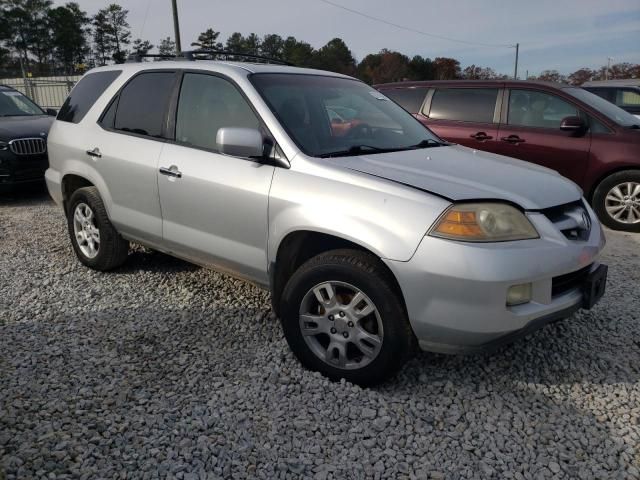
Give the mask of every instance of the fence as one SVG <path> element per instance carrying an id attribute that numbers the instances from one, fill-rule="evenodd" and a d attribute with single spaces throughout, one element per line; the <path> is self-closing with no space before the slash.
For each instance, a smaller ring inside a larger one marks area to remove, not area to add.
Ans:
<path id="1" fill-rule="evenodd" d="M 60 108 L 74 84 L 82 77 L 78 76 L 59 76 L 57 77 L 10 78 L 6 79 L 0 79 L 0 85 L 7 85 L 21 92 L 29 97 L 33 100 L 40 106 L 44 108 Z"/>

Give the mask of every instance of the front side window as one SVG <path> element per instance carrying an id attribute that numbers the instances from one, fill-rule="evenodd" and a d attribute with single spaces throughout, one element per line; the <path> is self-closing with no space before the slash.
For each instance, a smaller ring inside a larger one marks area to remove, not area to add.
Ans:
<path id="1" fill-rule="evenodd" d="M 159 138 L 163 137 L 163 125 L 166 119 L 167 107 L 175 81 L 175 72 L 150 72 L 137 75 L 122 90 L 117 101 L 113 128 L 126 132 Z M 105 118 L 109 117 L 111 109 L 105 114 Z"/>
<path id="2" fill-rule="evenodd" d="M 21 93 L 15 90 L 0 88 L 0 117 L 15 116 L 21 116 L 44 115 L 43 110 L 27 97 Z"/>
<path id="3" fill-rule="evenodd" d="M 497 98 L 499 89 L 495 88 L 445 88 L 436 90 L 432 99 L 429 117 L 438 120 L 447 120 L 471 122 L 484 123 L 492 123 L 493 121 Z"/>
<path id="4" fill-rule="evenodd" d="M 510 91 L 508 117 L 507 123 L 510 125 L 543 128 L 559 129 L 562 121 L 565 117 L 572 116 L 578 116 L 579 112 L 573 105 L 563 100 L 556 96 L 539 91 L 514 89 Z"/>
<path id="5" fill-rule="evenodd" d="M 382 90 L 382 92 L 410 113 L 414 114 L 419 112 L 426 95 L 428 89 L 423 87 L 415 87 L 411 88 L 395 88 Z"/>
<path id="6" fill-rule="evenodd" d="M 225 127 L 234 127 L 260 129 L 261 123 L 254 112 L 235 86 L 225 79 L 213 75 L 185 73 L 180 92 L 176 121 L 176 141 L 192 146 L 212 150 L 216 150 L 216 137 L 219 129 Z"/>
<path id="7" fill-rule="evenodd" d="M 121 70 L 111 70 L 86 74 L 73 89 L 65 101 L 57 116 L 57 120 L 74 123 L 79 123 L 101 95 L 113 82 L 120 74 Z"/>
<path id="8" fill-rule="evenodd" d="M 439 139 L 402 108 L 384 95 L 361 82 L 346 78 L 316 75 L 296 74 L 255 74 L 249 77 L 256 88 L 295 143 L 308 155 L 320 157 L 355 155 L 365 151 L 372 154 L 389 151 L 440 145 Z"/>

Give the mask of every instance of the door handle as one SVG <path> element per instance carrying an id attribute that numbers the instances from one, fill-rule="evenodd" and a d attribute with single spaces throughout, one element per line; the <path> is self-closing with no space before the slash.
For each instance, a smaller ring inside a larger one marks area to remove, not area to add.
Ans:
<path id="1" fill-rule="evenodd" d="M 102 156 L 102 155 L 98 147 L 94 147 L 92 150 L 88 150 L 87 149 L 86 154 L 92 157 L 101 158 Z"/>
<path id="2" fill-rule="evenodd" d="M 488 135 L 484 132 L 478 132 L 475 134 L 470 135 L 470 137 L 475 139 L 479 141 L 483 141 L 488 140 L 493 138 L 493 137 Z"/>
<path id="3" fill-rule="evenodd" d="M 514 144 L 523 143 L 525 142 L 525 139 L 523 139 L 516 135 L 510 135 L 506 137 L 501 137 L 501 140 L 505 142 Z"/>
<path id="4" fill-rule="evenodd" d="M 160 167 L 159 170 L 160 173 L 171 177 L 180 178 L 182 177 L 182 173 L 179 171 L 177 166 L 176 165 L 172 165 L 169 167 Z"/>

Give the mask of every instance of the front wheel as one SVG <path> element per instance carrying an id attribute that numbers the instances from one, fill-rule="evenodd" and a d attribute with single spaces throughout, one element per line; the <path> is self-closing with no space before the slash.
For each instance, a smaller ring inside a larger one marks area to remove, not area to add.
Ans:
<path id="1" fill-rule="evenodd" d="M 612 229 L 633 232 L 640 232 L 640 171 L 628 170 L 615 173 L 606 178 L 599 184 L 594 193 L 593 200 L 594 209 L 603 223 Z"/>
<path id="2" fill-rule="evenodd" d="M 334 380 L 342 378 L 361 385 L 377 384 L 392 376 L 404 363 L 414 348 L 415 338 L 408 321 L 402 301 L 395 289 L 389 273 L 378 259 L 366 253 L 355 250 L 335 250 L 318 255 L 305 263 L 296 271 L 286 285 L 281 300 L 281 319 L 285 336 L 292 350 L 305 367 L 320 372 Z"/>

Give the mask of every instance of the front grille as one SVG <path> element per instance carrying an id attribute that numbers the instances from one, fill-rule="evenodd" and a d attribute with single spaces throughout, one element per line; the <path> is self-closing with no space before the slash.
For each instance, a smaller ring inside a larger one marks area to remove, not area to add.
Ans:
<path id="1" fill-rule="evenodd" d="M 46 143 L 44 139 L 40 138 L 25 138 L 21 139 L 14 139 L 9 142 L 9 147 L 12 153 L 19 155 L 37 155 L 42 154 L 46 152 Z"/>
<path id="2" fill-rule="evenodd" d="M 582 285 L 589 274 L 592 266 L 590 265 L 577 271 L 552 278 L 552 297 L 565 293 Z"/>
<path id="3" fill-rule="evenodd" d="M 581 200 L 572 203 L 546 209 L 541 212 L 562 232 L 564 236 L 570 240 L 587 240 L 591 229 L 591 219 L 587 210 Z"/>

